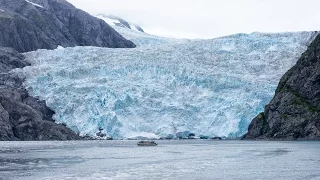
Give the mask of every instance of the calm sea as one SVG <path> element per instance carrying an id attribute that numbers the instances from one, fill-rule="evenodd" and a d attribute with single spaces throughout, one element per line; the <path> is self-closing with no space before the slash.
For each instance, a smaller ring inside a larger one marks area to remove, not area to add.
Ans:
<path id="1" fill-rule="evenodd" d="M 148 180 L 159 179 L 182 180 L 186 179 L 190 180 L 215 179 L 247 179 L 251 180 L 262 179 L 270 179 L 274 180 L 279 179 L 291 180 L 298 179 L 305 180 L 320 179 L 320 141 L 301 141 L 293 142 L 287 141 L 283 142 L 273 141 L 236 141 L 226 140 L 220 141 L 198 140 L 174 140 L 170 141 L 158 140 L 158 146 L 152 147 L 139 147 L 136 145 L 137 141 L 80 141 L 58 142 L 0 142 L 0 179 L 7 180 L 13 179 L 14 180 L 55 180 L 59 179 L 64 180 L 84 179 L 86 180 L 95 179 L 99 180 L 110 179 L 120 180 L 124 179 L 133 180 Z"/>

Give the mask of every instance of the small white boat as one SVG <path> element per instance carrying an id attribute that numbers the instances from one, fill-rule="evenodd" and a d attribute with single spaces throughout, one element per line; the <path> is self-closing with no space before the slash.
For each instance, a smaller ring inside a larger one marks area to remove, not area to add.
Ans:
<path id="1" fill-rule="evenodd" d="M 139 146 L 155 146 L 158 144 L 153 141 L 140 141 L 136 144 Z"/>

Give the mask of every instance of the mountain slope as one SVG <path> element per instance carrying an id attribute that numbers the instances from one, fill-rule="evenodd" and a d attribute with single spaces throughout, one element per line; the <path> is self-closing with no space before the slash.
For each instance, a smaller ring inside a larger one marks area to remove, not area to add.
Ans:
<path id="1" fill-rule="evenodd" d="M 249 126 L 248 131 L 243 138 L 246 139 L 284 139 L 288 140 L 295 139 L 320 139 L 320 34 L 316 38 L 293 67 L 282 77 L 276 91 L 275 95 L 269 104 L 265 108 L 264 112 L 255 117 Z"/>
<path id="2" fill-rule="evenodd" d="M 76 8 L 65 0 L 32 0 L 28 1 L 24 0 L 0 0 L 0 46 L 11 47 L 20 52 L 25 52 L 40 49 L 53 49 L 60 45 L 64 47 L 75 46 L 93 46 L 119 48 L 125 48 L 136 47 L 132 42 L 125 39 L 105 22 L 92 16 L 85 12 Z"/>

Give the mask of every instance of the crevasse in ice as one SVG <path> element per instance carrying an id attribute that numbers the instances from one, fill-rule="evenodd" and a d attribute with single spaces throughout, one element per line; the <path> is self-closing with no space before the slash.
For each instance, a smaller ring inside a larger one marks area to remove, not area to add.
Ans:
<path id="1" fill-rule="evenodd" d="M 199 135 L 224 136 L 240 136 L 245 133 L 250 122 L 263 108 L 271 99 L 281 76 L 293 65 L 315 36 L 315 32 L 304 32 L 269 34 L 263 33 L 239 34 L 207 40 L 179 40 L 162 38 L 128 30 L 117 28 L 125 37 L 135 42 L 138 46 L 133 49 L 118 49 L 90 47 L 59 48 L 55 50 L 39 50 L 34 52 L 26 53 L 27 59 L 32 62 L 32 66 L 15 71 L 26 78 L 25 85 L 31 94 L 47 101 L 48 106 L 56 112 L 54 118 L 58 122 L 64 122 L 69 127 L 83 135 L 87 134 L 94 135 L 101 126 L 107 133 L 116 138 L 127 138 L 139 136 L 150 137 L 159 137 L 184 131 L 189 131 Z"/>

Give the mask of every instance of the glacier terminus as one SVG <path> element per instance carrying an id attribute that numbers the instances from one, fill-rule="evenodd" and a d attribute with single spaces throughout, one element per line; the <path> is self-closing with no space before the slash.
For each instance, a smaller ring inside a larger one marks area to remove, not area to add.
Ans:
<path id="1" fill-rule="evenodd" d="M 16 73 L 26 78 L 25 85 L 30 94 L 46 101 L 49 107 L 55 111 L 54 119 L 59 123 L 63 123 L 81 135 L 87 135 L 94 136 L 100 126 L 107 134 L 117 139 L 139 137 L 156 138 L 174 135 L 178 132 L 189 131 L 197 135 L 239 137 L 245 133 L 250 122 L 264 107 L 271 99 L 281 76 L 294 65 L 296 61 L 307 48 L 308 44 L 315 38 L 316 32 L 266 33 L 237 34 L 213 39 L 185 40 L 163 38 L 119 27 L 114 28 L 125 37 L 134 42 L 138 47 L 131 49 L 120 49 L 89 47 L 58 48 L 54 50 L 40 50 L 24 53 L 32 65 L 21 70 L 15 69 Z"/>

